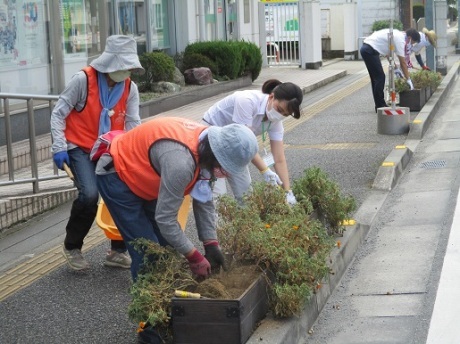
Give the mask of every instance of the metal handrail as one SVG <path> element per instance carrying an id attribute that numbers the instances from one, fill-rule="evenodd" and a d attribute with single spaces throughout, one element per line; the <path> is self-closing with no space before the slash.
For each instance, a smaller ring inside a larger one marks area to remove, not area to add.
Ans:
<path id="1" fill-rule="evenodd" d="M 50 111 L 50 116 L 55 103 L 59 98 L 59 96 L 53 95 L 21 94 L 11 93 L 0 93 L 0 98 L 3 104 L 3 113 L 5 125 L 6 148 L 8 167 L 8 181 L 4 181 L 0 182 L 0 187 L 28 183 L 32 183 L 33 194 L 40 192 L 39 182 L 55 179 L 65 178 L 67 175 L 59 175 L 58 169 L 54 166 L 52 175 L 40 175 L 38 168 L 37 150 L 35 126 L 35 108 L 39 105 L 35 104 L 40 101 L 45 101 L 49 104 L 47 106 Z M 26 106 L 14 111 L 17 113 L 22 113 L 27 110 L 29 150 L 30 160 L 31 178 L 15 178 L 15 174 L 13 148 L 13 141 L 12 134 L 10 100 L 22 100 L 26 101 Z M 43 107 L 43 103 L 40 103 L 40 109 Z"/>

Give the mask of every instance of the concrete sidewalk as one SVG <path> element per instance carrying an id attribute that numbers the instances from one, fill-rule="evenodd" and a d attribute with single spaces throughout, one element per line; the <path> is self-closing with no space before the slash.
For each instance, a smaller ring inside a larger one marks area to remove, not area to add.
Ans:
<path id="1" fill-rule="evenodd" d="M 75 198 L 76 194 L 71 181 L 67 177 L 40 182 L 40 194 L 32 194 L 32 183 L 26 183 L 0 187 L 0 235 L 16 223 L 26 220 L 41 212 L 45 211 Z M 351 63 L 343 66 L 343 59 L 330 60 L 322 70 L 302 70 L 293 66 L 281 68 L 263 68 L 257 80 L 250 86 L 243 89 L 260 89 L 265 81 L 272 78 L 293 82 L 300 86 L 306 94 L 343 77 L 354 73 L 362 69 L 362 63 Z M 198 101 L 194 101 L 185 106 L 158 114 L 155 116 L 178 116 L 200 121 L 203 114 L 210 106 L 223 97 L 235 91 L 236 89 Z M 37 138 L 38 159 L 42 162 L 38 164 L 39 175 L 52 176 L 54 165 L 50 156 L 51 140 L 50 135 L 42 135 Z M 27 160 L 29 147 L 28 141 L 22 141 L 12 145 L 15 155 L 21 155 L 23 160 Z M 25 167 L 15 171 L 15 179 L 26 179 L 31 177 L 30 167 Z M 153 108 L 158 103 L 159 108 L 166 98 L 162 98 L 149 102 Z M 0 147 L 0 157 L 6 161 L 6 147 Z M 0 176 L 0 181 L 8 181 L 8 173 Z M 186 98 L 194 99 L 193 92 L 187 92 Z M 40 158 L 40 156 L 48 156 L 47 160 Z M 231 88 L 231 84 L 225 88 Z M 201 92 L 198 88 L 195 92 Z M 167 98 L 177 97 L 174 95 Z M 142 120 L 147 121 L 150 117 Z M 65 175 L 61 170 L 60 174 Z M 22 161 L 22 165 L 27 164 Z"/>
<path id="2" fill-rule="evenodd" d="M 62 265 L 64 261 L 59 252 L 70 207 L 65 205 L 14 228 L 14 232 L 0 239 L 0 313 L 4 321 L 0 322 L 0 343 L 83 343 L 104 342 L 135 343 L 134 326 L 127 318 L 126 306 L 129 302 L 128 290 L 130 283 L 129 272 L 122 270 L 112 270 L 93 263 L 103 261 L 106 240 L 101 232 L 95 225 L 85 243 L 85 253 L 92 264 L 91 270 L 84 274 L 72 272 Z M 300 318 L 280 321 L 267 317 L 247 343 L 296 343 L 303 340 L 337 285 L 359 246 L 365 239 L 388 195 L 390 190 L 379 190 L 369 191 L 369 178 L 374 179 L 380 171 L 382 162 L 390 156 L 393 163 L 390 175 L 396 183 L 408 163 L 407 155 L 394 152 L 393 148 L 406 142 L 414 151 L 421 139 L 407 140 L 408 136 L 402 135 L 390 137 L 375 134 L 375 119 L 372 101 L 369 102 L 368 75 L 362 62 L 337 60 L 318 71 L 306 71 L 295 68 L 265 68 L 252 87 L 258 89 L 267 78 L 277 78 L 283 81 L 291 81 L 307 88 L 307 83 L 316 78 L 317 86 L 327 78 L 347 71 L 347 76 L 305 96 L 302 118 L 298 121 L 286 120 L 287 145 L 293 175 L 300 174 L 305 166 L 304 160 L 334 164 L 337 169 L 336 179 L 340 179 L 340 173 L 349 172 L 352 165 L 354 179 L 362 178 L 357 171 L 366 169 L 368 164 L 372 169 L 364 172 L 362 181 L 355 185 L 353 180 L 343 183 L 344 188 L 355 191 L 360 207 L 356 214 L 357 224 L 346 231 L 342 241 L 341 250 L 337 249 L 332 258 L 334 274 L 331 278 L 311 300 Z M 212 104 L 226 94 L 211 98 L 160 114 L 160 116 L 179 116 L 200 119 L 203 112 Z M 329 143 L 339 142 L 351 132 L 345 129 L 359 126 L 368 129 L 364 133 L 353 131 L 354 141 L 346 137 L 346 151 L 327 152 Z M 441 103 L 441 94 L 446 94 L 451 84 L 445 78 L 445 88 L 440 88 L 431 103 Z M 343 110 L 347 111 L 353 106 L 351 116 L 340 122 Z M 339 155 L 348 157 L 347 166 L 338 159 Z M 374 150 L 373 156 L 365 155 L 369 146 Z M 431 104 L 433 116 L 440 106 Z M 334 122 L 323 122 L 329 115 Z M 334 133 L 330 128 L 338 128 L 343 130 Z M 457 75 L 452 72 L 450 82 Z M 413 113 L 412 120 L 419 114 Z M 55 308 L 50 311 L 51 303 Z"/>

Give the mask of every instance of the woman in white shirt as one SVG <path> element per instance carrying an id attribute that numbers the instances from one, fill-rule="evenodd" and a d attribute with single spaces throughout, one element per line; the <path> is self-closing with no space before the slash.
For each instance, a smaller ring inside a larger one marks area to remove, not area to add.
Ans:
<path id="1" fill-rule="evenodd" d="M 300 118 L 300 108 L 303 98 L 303 93 L 299 86 L 289 82 L 284 83 L 275 79 L 270 79 L 264 83 L 261 90 L 251 90 L 237 91 L 214 104 L 203 116 L 203 121 L 207 124 L 221 127 L 234 123 L 246 125 L 257 135 L 261 135 L 264 148 L 263 156 L 256 154 L 252 162 L 258 169 L 263 176 L 266 182 L 282 186 L 286 192 L 286 201 L 290 204 L 295 204 L 296 200 L 291 190 L 283 143 L 284 128 L 282 121 L 291 115 L 296 119 Z M 243 196 L 250 188 L 251 179 L 248 167 L 245 173 L 238 175 L 227 175 L 227 179 L 234 195 L 237 200 L 241 201 Z M 214 193 L 218 195 L 226 193 L 225 179 L 219 178 L 214 185 Z M 271 170 L 272 165 L 276 172 Z"/>

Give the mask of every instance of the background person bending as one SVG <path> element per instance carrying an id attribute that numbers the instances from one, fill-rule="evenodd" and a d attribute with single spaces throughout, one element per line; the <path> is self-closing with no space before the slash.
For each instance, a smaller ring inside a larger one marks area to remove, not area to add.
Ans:
<path id="1" fill-rule="evenodd" d="M 360 51 L 362 57 L 364 61 L 371 80 L 371 84 L 375 107 L 375 112 L 377 112 L 377 108 L 386 107 L 387 105 L 384 97 L 385 75 L 380 58 L 381 55 L 388 57 L 390 55 L 389 38 L 389 29 L 383 29 L 373 33 L 365 39 Z M 413 85 L 409 73 L 405 58 L 406 54 L 405 52 L 406 44 L 414 44 L 420 42 L 420 36 L 419 32 L 411 28 L 406 31 L 405 33 L 395 29 L 393 31 L 394 51 L 398 58 L 400 67 L 405 78 L 411 89 L 413 89 Z"/>
<path id="2" fill-rule="evenodd" d="M 245 126 L 235 124 L 224 127 L 208 127 L 196 122 L 180 118 L 166 117 L 151 120 L 114 139 L 110 146 L 110 154 L 104 154 L 99 160 L 96 171 L 98 188 L 128 249 L 133 261 L 131 268 L 132 277 L 135 281 L 142 266 L 143 252 L 135 251 L 132 241 L 138 238 L 147 238 L 164 246 L 170 245 L 187 258 L 191 270 L 194 274 L 206 277 L 214 269 L 224 264 L 224 258 L 218 244 L 215 223 L 215 206 L 212 200 L 212 181 L 215 175 L 242 173 L 257 152 L 258 146 L 256 136 Z M 198 189 L 202 198 L 193 198 L 193 208 L 199 240 L 204 244 L 205 253 L 204 257 L 181 229 L 177 219 L 178 213 L 185 195 L 194 193 Z"/>
<path id="3" fill-rule="evenodd" d="M 214 104 L 203 116 L 204 123 L 214 126 L 222 127 L 234 123 L 242 124 L 248 127 L 257 135 L 262 135 L 264 150 L 263 156 L 257 154 L 252 161 L 267 182 L 282 186 L 286 192 L 286 199 L 289 204 L 295 204 L 296 200 L 290 188 L 289 174 L 283 144 L 284 129 L 282 121 L 290 116 L 300 119 L 300 108 L 303 98 L 303 91 L 296 85 L 289 82 L 284 83 L 275 79 L 270 79 L 264 83 L 261 90 L 251 90 L 237 91 Z M 235 197 L 241 202 L 243 195 L 250 189 L 251 179 L 249 170 L 247 167 L 244 172 L 239 174 L 231 174 L 226 177 Z M 218 179 L 213 190 L 218 195 L 226 193 L 225 179 Z M 270 166 L 274 166 L 275 172 L 271 170 Z M 268 148 L 268 139 L 270 144 Z"/>

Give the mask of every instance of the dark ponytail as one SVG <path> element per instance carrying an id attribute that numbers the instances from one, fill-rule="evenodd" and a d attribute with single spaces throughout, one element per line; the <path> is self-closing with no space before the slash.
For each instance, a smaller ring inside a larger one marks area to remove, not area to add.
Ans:
<path id="1" fill-rule="evenodd" d="M 266 81 L 265 81 L 262 87 L 262 92 L 265 94 L 271 94 L 276 87 L 281 84 L 282 84 L 282 82 L 276 79 L 270 79 Z"/>

